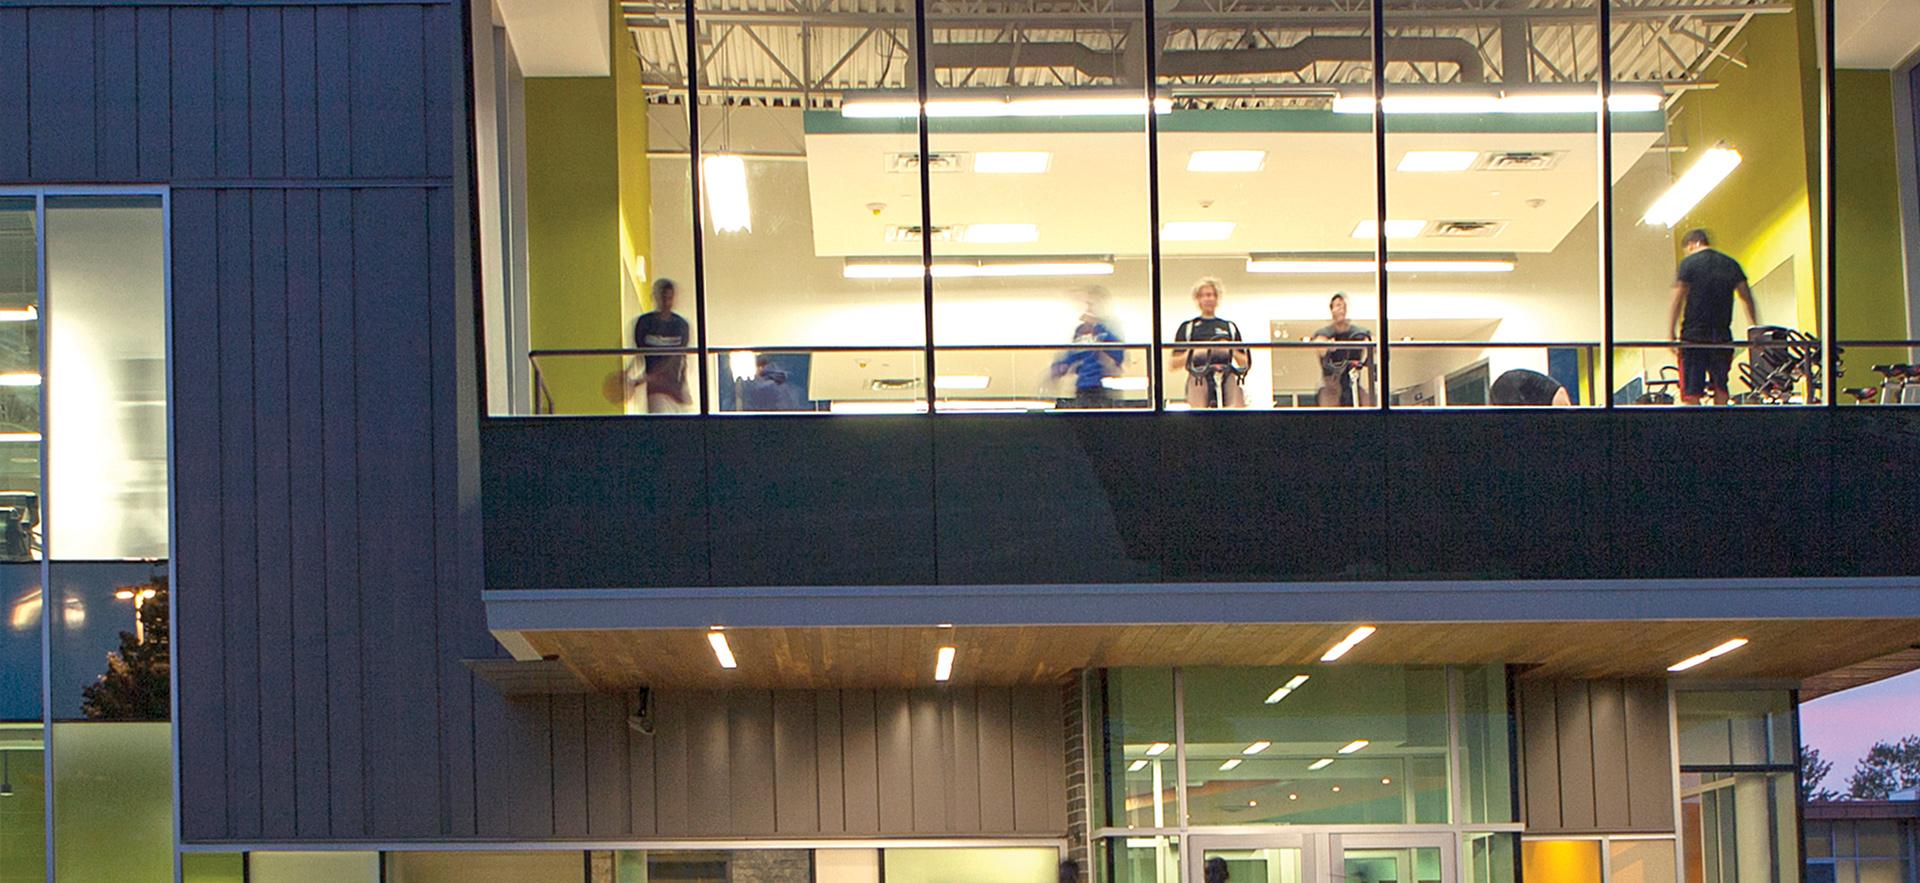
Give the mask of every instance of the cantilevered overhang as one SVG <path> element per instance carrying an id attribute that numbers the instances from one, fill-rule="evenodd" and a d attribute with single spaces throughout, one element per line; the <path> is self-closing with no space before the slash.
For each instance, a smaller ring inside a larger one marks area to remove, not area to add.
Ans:
<path id="1" fill-rule="evenodd" d="M 490 628 L 517 659 L 557 659 L 593 689 L 620 690 L 643 686 L 864 687 L 929 685 L 938 647 L 956 647 L 955 683 L 1014 684 L 1051 681 L 1082 667 L 1310 664 L 1357 624 L 1378 626 L 1341 664 L 1518 664 L 1543 677 L 1661 676 L 1672 663 L 1738 636 L 1751 644 L 1680 677 L 1801 681 L 1848 668 L 1870 681 L 1919 666 L 1920 604 L 1920 580 L 1849 579 L 1731 580 L 1079 585 L 498 591 L 486 593 Z M 719 668 L 706 634 L 721 625 L 740 664 L 733 671 Z"/>

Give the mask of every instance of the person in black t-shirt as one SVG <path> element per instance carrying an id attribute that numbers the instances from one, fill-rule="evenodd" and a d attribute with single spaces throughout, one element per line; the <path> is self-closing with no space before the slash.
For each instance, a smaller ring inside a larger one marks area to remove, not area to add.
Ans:
<path id="1" fill-rule="evenodd" d="M 1736 296 L 1745 304 L 1750 324 L 1758 324 L 1757 309 L 1743 269 L 1736 260 L 1712 248 L 1706 231 L 1695 229 L 1686 234 L 1682 241 L 1686 257 L 1679 263 L 1669 321 L 1674 339 L 1684 344 L 1732 343 L 1733 302 Z M 1675 348 L 1681 375 L 1681 399 L 1684 404 L 1699 405 L 1704 392 L 1711 389 L 1715 404 L 1724 405 L 1729 401 L 1728 375 L 1734 353 L 1732 346 L 1707 348 L 1683 346 Z"/>
<path id="2" fill-rule="evenodd" d="M 686 355 L 682 353 L 642 356 L 644 366 L 637 381 L 646 387 L 647 413 L 687 413 L 692 400 L 687 386 Z M 635 321 L 632 344 L 638 349 L 685 348 L 691 338 L 687 320 L 672 311 L 676 290 L 673 281 L 660 277 L 652 285 L 653 311 L 642 315 Z"/>
<path id="3" fill-rule="evenodd" d="M 1192 408 L 1245 407 L 1242 379 L 1250 367 L 1250 351 L 1243 348 L 1209 348 L 1177 348 L 1171 351 L 1170 371 L 1177 372 L 1183 368 L 1188 374 L 1185 399 Z M 1243 339 L 1237 325 L 1215 315 L 1222 293 L 1219 280 L 1203 276 L 1192 288 L 1192 296 L 1201 314 L 1180 324 L 1175 336 L 1176 342 L 1239 341 Z"/>
<path id="4" fill-rule="evenodd" d="M 1371 347 L 1324 349 L 1319 355 L 1322 383 L 1317 395 L 1317 404 L 1321 407 L 1371 405 L 1371 382 L 1360 382 L 1360 371 L 1370 372 L 1373 363 Z M 1329 300 L 1330 323 L 1314 332 L 1312 339 L 1335 341 L 1369 341 L 1373 340 L 1370 330 L 1353 324 L 1348 319 L 1348 306 L 1345 293 L 1335 293 Z"/>

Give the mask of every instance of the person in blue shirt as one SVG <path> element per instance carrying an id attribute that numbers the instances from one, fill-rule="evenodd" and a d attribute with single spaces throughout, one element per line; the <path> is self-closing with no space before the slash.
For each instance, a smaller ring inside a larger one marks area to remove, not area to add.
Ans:
<path id="1" fill-rule="evenodd" d="M 1074 380 L 1074 396 L 1070 399 L 1062 399 L 1058 405 L 1063 408 L 1109 408 L 1121 406 L 1120 399 L 1105 384 L 1106 378 L 1117 376 L 1125 359 L 1125 351 L 1121 349 L 1098 349 L 1076 348 L 1066 352 L 1052 364 L 1055 378 L 1071 374 Z M 1073 344 L 1080 345 L 1121 342 L 1101 316 L 1108 300 L 1108 293 L 1102 286 L 1092 286 L 1084 290 L 1085 308 L 1073 333 Z"/>

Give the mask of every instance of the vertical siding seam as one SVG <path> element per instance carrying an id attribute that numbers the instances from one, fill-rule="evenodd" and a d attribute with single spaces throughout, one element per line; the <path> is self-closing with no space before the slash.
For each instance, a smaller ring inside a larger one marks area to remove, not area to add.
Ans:
<path id="1" fill-rule="evenodd" d="M 231 712 L 227 705 L 227 667 L 224 659 L 226 635 L 229 627 L 226 602 L 228 590 L 225 563 L 225 549 L 223 540 L 216 581 L 220 588 L 218 650 L 222 657 L 220 683 L 222 719 L 220 723 L 221 761 L 219 800 L 226 837 L 233 838 L 234 820 L 229 806 L 231 758 L 226 731 Z M 221 207 L 220 193 L 212 193 L 209 197 L 215 234 L 213 238 L 214 253 L 210 266 L 213 277 L 209 292 L 213 297 L 214 342 L 222 341 L 224 333 L 224 312 L 219 302 L 223 288 L 221 277 L 224 266 L 225 237 L 219 235 Z M 224 402 L 225 373 L 221 368 L 221 357 L 216 344 L 212 358 L 214 378 L 214 402 Z M 218 490 L 219 509 L 216 522 L 224 526 L 226 503 L 223 468 L 217 465 L 212 471 Z M 224 421 L 216 416 L 212 428 L 216 453 L 223 449 Z"/>
<path id="2" fill-rule="evenodd" d="M 327 237 L 321 232 L 325 229 L 325 195 L 316 191 L 314 201 L 316 272 L 316 326 L 319 334 L 316 350 L 321 356 L 321 367 L 318 373 L 319 389 L 318 395 L 320 439 L 319 450 L 320 502 L 319 511 L 322 612 L 321 653 L 324 687 L 322 691 L 324 754 L 328 783 L 324 789 L 327 807 L 322 829 L 331 837 L 334 815 L 332 777 L 332 658 L 330 637 L 332 633 L 330 586 L 328 577 L 332 569 L 328 559 L 331 547 L 328 496 L 330 483 L 327 479 L 327 408 L 325 359 L 327 334 L 327 311 L 324 306 L 327 293 L 322 281 L 325 277 Z M 316 36 L 318 31 L 316 11 Z"/>
<path id="3" fill-rule="evenodd" d="M 436 724 L 434 728 L 436 791 L 440 806 L 438 828 L 445 834 L 452 834 L 450 779 L 448 775 L 444 728 L 446 704 L 441 681 L 443 660 L 441 641 L 441 610 L 445 588 L 442 570 L 441 493 L 439 461 L 441 438 L 441 423 L 437 409 L 441 402 L 435 327 L 437 312 L 432 305 L 438 290 L 438 252 L 430 245 L 426 251 L 426 291 L 430 307 L 424 311 L 429 374 L 428 391 L 429 431 L 427 437 L 430 460 L 429 479 L 429 517 L 434 527 L 430 558 L 434 602 L 430 605 L 434 650 L 432 672 Z M 433 190 L 422 190 L 423 228 L 432 232 L 436 208 Z M 583 703 L 582 713 L 584 750 L 586 710 Z"/>
<path id="4" fill-rule="evenodd" d="M 295 406 L 292 378 L 291 309 L 283 311 L 282 336 L 282 355 L 287 429 L 285 443 L 288 474 L 288 511 L 287 536 L 289 569 L 287 587 L 288 596 L 287 645 L 290 654 L 297 654 L 300 646 L 295 623 L 299 617 L 294 609 L 292 557 L 295 540 L 294 496 L 291 478 L 295 471 L 293 417 Z M 299 766 L 301 754 L 299 719 L 300 683 L 300 667 L 295 659 L 289 659 L 291 693 L 295 706 L 291 711 L 294 769 L 292 786 L 293 814 L 293 829 L 296 835 L 301 831 L 300 820 L 302 779 Z M 291 241 L 288 218 L 294 206 L 283 191 L 281 199 L 282 287 L 290 296 L 292 271 L 289 245 Z"/>
<path id="5" fill-rule="evenodd" d="M 366 737 L 368 682 L 368 666 L 366 662 L 364 567 L 360 551 L 365 535 L 362 513 L 362 498 L 358 491 L 362 450 L 359 441 L 358 428 L 361 422 L 358 375 L 356 370 L 349 373 L 352 385 L 354 462 L 354 583 L 356 656 L 360 684 L 358 713 L 361 817 L 360 821 L 361 835 L 367 835 L 372 817 L 372 788 L 367 787 L 370 779 L 368 741 Z M 357 267 L 358 238 L 357 207 L 359 192 L 350 189 L 348 211 L 350 236 L 349 277 L 353 286 L 348 301 L 351 317 L 348 330 L 351 364 L 359 366 L 357 297 L 360 289 Z M 351 50 L 352 35 L 349 29 L 349 54 Z"/>
<path id="6" fill-rule="evenodd" d="M 25 30 L 22 39 L 22 45 L 25 58 L 25 68 L 23 77 L 26 88 L 26 99 L 25 112 L 30 120 L 32 115 L 33 99 L 33 73 L 36 68 L 33 58 L 32 19 L 35 10 L 31 8 L 21 9 L 21 20 Z M 29 130 L 26 134 L 24 147 L 26 152 L 27 174 L 34 177 L 33 139 Z"/>
<path id="7" fill-rule="evenodd" d="M 253 17 L 250 9 L 242 8 L 237 11 L 244 23 L 245 35 L 245 49 L 242 67 L 247 73 L 247 80 L 245 86 L 246 116 L 248 133 L 247 148 L 243 153 L 247 175 L 251 178 L 254 174 L 253 155 L 255 140 L 252 136 L 252 128 L 254 121 L 253 83 L 252 70 L 253 54 Z"/>
<path id="8" fill-rule="evenodd" d="M 101 158 L 103 135 L 102 117 L 105 112 L 101 86 L 103 76 L 100 62 L 99 47 L 103 37 L 104 10 L 96 8 L 91 11 L 92 38 L 89 47 L 93 95 L 93 151 L 92 176 L 104 180 Z"/>
<path id="9" fill-rule="evenodd" d="M 255 794 L 257 805 L 253 808 L 262 823 L 255 835 L 265 834 L 267 791 L 265 786 L 267 761 L 261 754 L 265 746 L 267 700 L 262 672 L 266 671 L 267 645 L 258 637 L 267 634 L 263 621 L 267 611 L 261 601 L 263 555 L 257 513 L 261 511 L 262 482 L 260 461 L 257 455 L 253 458 L 252 502 L 256 517 L 251 531 L 254 605 L 255 663 L 254 684 L 256 697 L 255 726 L 256 775 L 259 780 Z M 261 450 L 261 421 L 259 412 L 258 347 L 262 332 L 256 311 L 259 280 L 257 270 L 261 249 L 254 223 L 256 206 L 260 193 L 249 194 L 246 216 L 249 265 L 247 270 L 249 301 L 248 307 L 249 331 L 248 352 L 250 427 L 253 451 Z M 250 61 L 251 35 L 249 22 L 248 44 Z"/>
<path id="10" fill-rule="evenodd" d="M 1590 791 L 1589 797 L 1593 805 L 1592 809 L 1595 829 L 1602 828 L 1599 811 L 1600 799 L 1599 759 L 1600 741 L 1597 732 L 1597 716 L 1594 711 L 1593 692 L 1594 685 L 1606 682 L 1589 682 L 1586 689 L 1588 723 L 1586 736 L 1589 744 L 1589 761 L 1594 784 Z"/>
<path id="11" fill-rule="evenodd" d="M 547 830 L 544 836 L 557 837 L 559 808 L 557 783 L 559 772 L 556 760 L 554 715 L 553 710 L 553 697 L 549 695 L 544 698 L 543 704 L 546 714 L 546 724 L 544 728 L 547 744 L 547 755 L 545 767 L 548 791 L 547 812 Z"/>

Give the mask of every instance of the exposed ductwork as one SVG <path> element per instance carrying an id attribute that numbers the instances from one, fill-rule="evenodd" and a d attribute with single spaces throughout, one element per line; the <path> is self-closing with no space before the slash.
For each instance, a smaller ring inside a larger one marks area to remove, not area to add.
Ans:
<path id="1" fill-rule="evenodd" d="M 1165 51 L 1158 59 L 1158 72 L 1164 77 L 1185 78 L 1294 74 L 1325 62 L 1369 63 L 1373 49 L 1369 36 L 1307 36 L 1290 46 L 1269 48 L 1235 48 Z M 935 69 L 971 69 L 1071 68 L 1088 77 L 1126 80 L 1130 69 L 1138 67 L 1125 50 L 1099 50 L 1078 42 L 935 44 L 927 57 Z M 1395 62 L 1452 64 L 1458 69 L 1460 82 L 1485 82 L 1485 67 L 1477 46 L 1466 39 L 1455 37 L 1393 37 L 1385 40 L 1386 57 Z"/>

